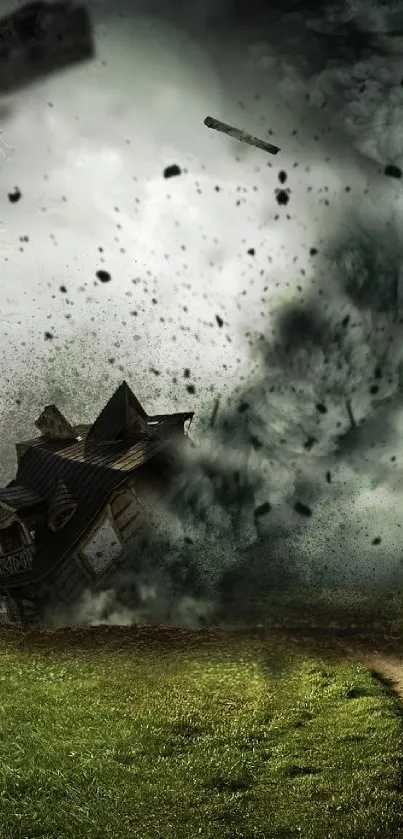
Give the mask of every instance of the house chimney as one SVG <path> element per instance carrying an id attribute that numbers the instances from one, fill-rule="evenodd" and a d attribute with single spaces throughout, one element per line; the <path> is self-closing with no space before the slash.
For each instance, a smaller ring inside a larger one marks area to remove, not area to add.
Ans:
<path id="1" fill-rule="evenodd" d="M 43 436 L 59 439 L 67 439 L 74 440 L 76 437 L 73 428 L 63 415 L 54 404 L 45 406 L 44 410 L 35 423 L 35 425 L 40 431 Z"/>

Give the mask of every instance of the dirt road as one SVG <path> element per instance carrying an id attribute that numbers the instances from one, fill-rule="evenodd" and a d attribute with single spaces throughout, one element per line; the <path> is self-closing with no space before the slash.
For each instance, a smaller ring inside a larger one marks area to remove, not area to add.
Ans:
<path id="1" fill-rule="evenodd" d="M 304 628 L 303 632 L 290 630 L 281 634 L 289 636 L 289 644 L 296 647 L 318 652 L 329 658 L 348 658 L 360 663 L 380 676 L 400 697 L 403 705 L 403 636 L 398 636 L 361 633 L 346 629 L 338 631 L 317 628 L 309 630 Z"/>

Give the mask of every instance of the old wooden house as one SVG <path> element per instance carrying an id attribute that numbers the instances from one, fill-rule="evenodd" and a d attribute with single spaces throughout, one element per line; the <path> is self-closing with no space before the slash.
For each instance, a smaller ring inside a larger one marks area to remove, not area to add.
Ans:
<path id="1" fill-rule="evenodd" d="M 0 491 L 0 621 L 27 624 L 39 622 L 49 602 L 72 603 L 85 588 L 99 583 L 113 572 L 123 557 L 123 545 L 144 520 L 157 495 L 164 492 L 172 475 L 178 443 L 182 444 L 193 416 L 192 412 L 148 416 L 127 384 L 123 381 L 92 425 L 71 425 L 55 405 L 47 405 L 35 424 L 41 435 L 16 445 L 18 464 L 16 478 Z"/>

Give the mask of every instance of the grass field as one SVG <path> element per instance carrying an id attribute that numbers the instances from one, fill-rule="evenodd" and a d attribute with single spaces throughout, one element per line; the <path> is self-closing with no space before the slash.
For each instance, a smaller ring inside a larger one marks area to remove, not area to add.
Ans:
<path id="1" fill-rule="evenodd" d="M 100 627 L 83 630 L 34 631 L 4 630 L 0 633 L 0 839 L 197 839 L 337 839 L 370 839 L 403 836 L 403 726 L 397 699 L 382 683 L 357 665 L 292 651 L 282 641 L 206 630 L 195 631 L 149 627 L 123 628 Z"/>

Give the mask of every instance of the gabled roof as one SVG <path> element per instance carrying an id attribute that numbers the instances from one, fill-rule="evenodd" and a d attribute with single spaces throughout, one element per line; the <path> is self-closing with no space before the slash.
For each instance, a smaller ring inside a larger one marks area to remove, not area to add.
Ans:
<path id="1" fill-rule="evenodd" d="M 43 435 L 63 439 L 74 439 L 74 429 L 55 405 L 51 404 L 52 405 L 47 405 L 41 414 L 35 422 L 36 427 L 40 430 Z"/>
<path id="2" fill-rule="evenodd" d="M 112 441 L 137 419 L 147 420 L 147 415 L 139 402 L 125 381 L 124 380 L 112 396 L 93 424 L 87 436 L 87 439 L 99 442 L 106 441 Z"/>

